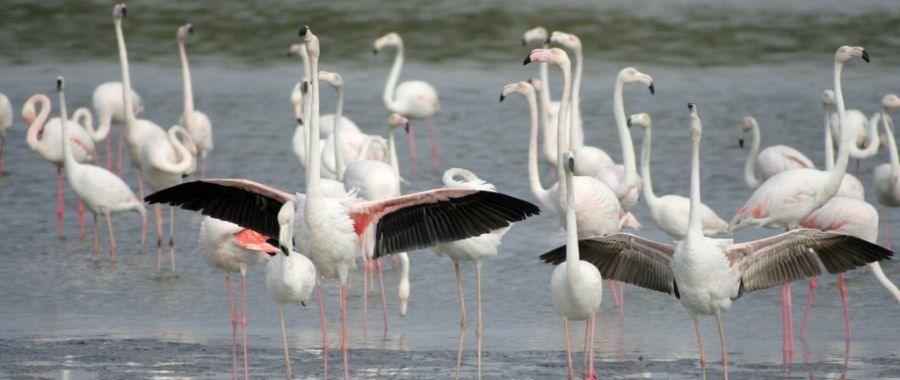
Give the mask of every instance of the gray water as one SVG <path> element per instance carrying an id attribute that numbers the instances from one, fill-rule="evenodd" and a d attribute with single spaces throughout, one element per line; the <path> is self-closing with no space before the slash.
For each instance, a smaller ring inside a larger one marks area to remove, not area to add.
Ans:
<path id="1" fill-rule="evenodd" d="M 654 77 L 657 94 L 651 97 L 642 87 L 625 89 L 626 113 L 647 112 L 654 118 L 653 181 L 657 194 L 687 194 L 689 151 L 685 102 L 700 103 L 705 126 L 702 150 L 703 200 L 727 220 L 750 193 L 741 175 L 746 152 L 736 147 L 739 118 L 754 114 L 762 127 L 763 146 L 780 143 L 795 147 L 821 165 L 823 156 L 819 93 L 831 85 L 832 53 L 839 44 L 860 44 L 869 49 L 873 63 L 853 62 L 845 69 L 844 92 L 848 107 L 872 113 L 883 94 L 899 90 L 900 41 L 892 31 L 900 20 L 900 7 L 892 1 L 838 2 L 742 2 L 680 1 L 664 5 L 647 1 L 610 3 L 576 2 L 557 8 L 537 2 L 472 2 L 454 3 L 424 2 L 414 6 L 375 1 L 336 5 L 319 2 L 304 6 L 245 1 L 242 5 L 130 4 L 126 28 L 134 87 L 145 98 L 145 117 L 167 127 L 181 114 L 181 80 L 174 40 L 175 27 L 190 20 L 197 31 L 188 41 L 197 106 L 212 118 L 216 147 L 207 166 L 211 177 L 244 177 L 288 190 L 303 189 L 302 173 L 289 145 L 294 128 L 288 94 L 299 73 L 299 60 L 284 55 L 299 25 L 311 24 L 322 40 L 322 68 L 343 74 L 347 91 L 345 113 L 369 133 L 384 134 L 387 113 L 379 99 L 391 59 L 370 54 L 371 41 L 388 30 L 400 30 L 407 43 L 407 63 L 402 78 L 426 79 L 440 91 L 442 111 L 434 120 L 446 167 L 466 167 L 507 193 L 533 201 L 527 186 L 527 104 L 517 97 L 497 103 L 502 85 L 537 75 L 536 67 L 522 67 L 521 32 L 537 24 L 581 34 L 587 52 L 582 99 L 587 141 L 621 160 L 613 122 L 611 92 L 616 72 L 629 64 Z M 187 211 L 176 214 L 177 274 L 156 275 L 152 223 L 146 250 L 139 247 L 139 218 L 131 213 L 115 217 L 120 252 L 118 265 L 90 262 L 90 239 L 78 237 L 74 195 L 68 194 L 63 239 L 55 236 L 55 169 L 25 146 L 25 129 L 18 112 L 6 145 L 6 168 L 0 179 L 0 252 L 6 264 L 1 267 L 0 374 L 91 377 L 103 372 L 117 376 L 228 376 L 229 319 L 222 274 L 203 263 L 196 242 L 200 217 Z M 849 298 L 853 315 L 853 340 L 846 358 L 840 302 L 834 277 L 824 278 L 817 291 L 807 342 L 797 341 L 797 364 L 781 367 L 779 292 L 774 289 L 746 295 L 724 316 L 734 377 L 900 377 L 897 304 L 867 271 L 848 275 Z M 551 306 L 548 285 L 552 267 L 538 263 L 537 255 L 564 242 L 555 216 L 547 213 L 517 224 L 506 236 L 499 255 L 485 263 L 484 313 L 487 374 L 498 377 L 561 377 L 565 372 L 560 319 Z M 120 78 L 108 5 L 102 2 L 7 2 L 0 40 L 0 88 L 17 108 L 34 92 L 52 93 L 56 74 L 67 76 L 69 107 L 88 106 L 95 85 Z M 385 266 L 391 328 L 383 338 L 377 292 L 369 292 L 368 323 L 363 324 L 361 276 L 355 276 L 349 301 L 351 346 L 351 369 L 353 376 L 451 377 L 460 322 L 451 261 L 421 250 L 412 254 L 412 294 L 407 317 L 399 318 L 396 296 L 397 271 Z M 669 296 L 627 286 L 625 315 L 617 313 L 607 292 L 597 330 L 598 369 L 602 377 L 695 377 L 700 374 L 693 332 L 687 312 Z M 252 372 L 276 378 L 281 370 L 277 308 L 265 292 L 261 266 L 248 274 Z M 288 321 L 296 369 L 307 377 L 320 375 L 318 311 L 313 307 L 289 308 Z M 440 186 L 440 173 L 430 169 L 427 142 L 419 140 L 423 171 L 417 176 L 408 171 L 406 144 L 399 146 L 406 192 Z M 332 347 L 337 347 L 337 285 L 328 283 L 325 293 Z M 714 362 L 720 358 L 714 321 L 702 320 L 706 352 Z M 645 225 L 640 235 L 666 241 L 641 203 L 634 212 Z M 889 160 L 883 151 L 861 165 L 860 179 L 868 186 L 874 166 Z M 798 328 L 807 291 L 805 282 L 793 286 L 795 318 Z M 475 316 L 473 269 L 463 267 L 470 317 Z M 739 242 L 777 231 L 749 230 L 734 235 Z M 891 261 L 882 265 L 889 278 L 900 278 L 900 266 Z M 135 188 L 135 171 L 126 163 L 125 180 Z M 331 352 L 331 374 L 338 374 L 339 353 Z M 464 359 L 466 373 L 471 375 L 475 359 L 470 352 Z M 323 108 L 333 108 L 333 93 L 324 92 Z M 465 347 L 473 349 L 474 324 L 470 324 Z M 572 324 L 579 345 L 584 325 Z M 720 368 L 714 363 L 709 374 L 718 377 Z M 633 131 L 637 145 L 642 132 Z"/>

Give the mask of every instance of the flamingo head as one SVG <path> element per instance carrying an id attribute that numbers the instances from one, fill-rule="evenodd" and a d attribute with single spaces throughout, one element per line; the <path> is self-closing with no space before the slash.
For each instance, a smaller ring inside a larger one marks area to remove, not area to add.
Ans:
<path id="1" fill-rule="evenodd" d="M 541 45 L 547 43 L 548 38 L 548 33 L 546 29 L 541 26 L 537 26 L 524 32 L 522 42 L 522 46 L 535 45 Z"/>
<path id="2" fill-rule="evenodd" d="M 640 72 L 636 69 L 632 67 L 626 67 L 619 72 L 617 79 L 625 84 L 638 83 L 645 84 L 643 85 L 647 86 L 651 94 L 655 94 L 655 90 L 652 77 L 646 74 Z"/>
<path id="3" fill-rule="evenodd" d="M 318 58 L 320 51 L 319 41 L 312 31 L 310 27 L 304 26 L 299 29 L 298 35 L 304 42 L 306 47 L 307 53 L 311 58 Z"/>
<path id="4" fill-rule="evenodd" d="M 900 108 L 900 96 L 894 93 L 889 93 L 884 96 L 882 100 L 882 104 L 885 109 L 893 109 Z"/>
<path id="5" fill-rule="evenodd" d="M 23 105 L 21 113 L 23 119 L 27 125 L 32 124 L 36 118 L 36 111 L 35 104 L 38 99 L 43 94 L 36 94 L 28 99 Z"/>
<path id="6" fill-rule="evenodd" d="M 340 74 L 333 72 L 319 70 L 319 79 L 326 82 L 333 87 L 339 89 L 343 87 L 343 83 L 342 78 Z"/>
<path id="7" fill-rule="evenodd" d="M 690 114 L 691 119 L 690 134 L 692 139 L 699 139 L 702 134 L 702 123 L 701 125 L 699 106 L 694 103 L 686 103 Z"/>
<path id="8" fill-rule="evenodd" d="M 744 145 L 744 136 L 754 128 L 752 127 L 758 123 L 755 118 L 751 116 L 746 116 L 741 119 L 740 132 L 738 137 L 739 145 L 742 149 Z"/>
<path id="9" fill-rule="evenodd" d="M 575 154 L 571 151 L 567 151 L 563 153 L 563 157 L 564 167 L 566 171 L 570 173 L 574 173 L 575 167 Z"/>
<path id="10" fill-rule="evenodd" d="M 388 121 L 388 125 L 391 130 L 398 127 L 403 126 L 407 133 L 409 132 L 410 124 L 409 120 L 405 117 L 397 113 L 394 113 L 389 116 Z"/>
<path id="11" fill-rule="evenodd" d="M 534 88 L 530 82 L 526 81 L 517 82 L 508 84 L 503 87 L 501 91 L 500 98 L 501 103 L 507 97 L 512 94 L 517 93 L 522 95 L 526 97 L 534 98 Z"/>
<path id="12" fill-rule="evenodd" d="M 821 98 L 823 106 L 824 107 L 829 107 L 834 105 L 835 103 L 835 95 L 834 91 L 830 89 L 827 89 L 823 91 Z"/>
<path id="13" fill-rule="evenodd" d="M 535 91 L 541 91 L 543 88 L 543 83 L 540 79 L 536 78 L 530 78 L 527 82 L 532 85 Z"/>
<path id="14" fill-rule="evenodd" d="M 278 240 L 280 249 L 285 256 L 289 256 L 294 251 L 293 230 L 294 216 L 296 211 L 296 207 L 294 201 L 288 201 L 283 204 L 278 213 L 277 218 L 279 226 L 279 233 Z"/>
<path id="15" fill-rule="evenodd" d="M 127 14 L 127 8 L 126 4 L 122 3 L 121 3 L 114 5 L 113 12 L 113 19 L 117 21 L 121 20 L 125 18 Z"/>
<path id="16" fill-rule="evenodd" d="M 854 46 L 854 47 L 844 45 L 838 48 L 835 54 L 835 61 L 837 62 L 844 63 L 855 57 L 861 58 L 867 63 L 870 61 L 868 53 L 863 47 Z"/>
<path id="17" fill-rule="evenodd" d="M 522 63 L 526 65 L 532 62 L 548 62 L 562 68 L 570 66 L 571 62 L 567 54 L 564 50 L 557 48 L 553 48 L 545 49 L 541 48 L 532 50 Z"/>
<path id="18" fill-rule="evenodd" d="M 396 32 L 390 32 L 375 40 L 373 44 L 373 54 L 376 54 L 384 48 L 386 47 L 393 46 L 402 47 L 403 43 L 402 39 Z"/>
<path id="19" fill-rule="evenodd" d="M 629 116 L 627 120 L 627 125 L 630 127 L 636 125 L 641 126 L 645 130 L 651 129 L 652 123 L 650 116 L 646 113 L 638 113 Z"/>
<path id="20" fill-rule="evenodd" d="M 179 42 L 184 42 L 188 34 L 192 34 L 194 30 L 191 24 L 189 23 L 188 23 L 178 28 L 177 33 L 177 38 Z"/>
<path id="21" fill-rule="evenodd" d="M 553 43 L 558 44 L 569 50 L 576 51 L 582 50 L 582 45 L 580 39 L 576 35 L 568 33 L 557 31 L 553 31 L 548 40 Z"/>

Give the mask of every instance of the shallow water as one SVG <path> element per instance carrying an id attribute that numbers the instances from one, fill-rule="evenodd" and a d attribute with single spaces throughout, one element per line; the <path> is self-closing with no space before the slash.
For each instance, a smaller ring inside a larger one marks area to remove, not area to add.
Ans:
<path id="1" fill-rule="evenodd" d="M 649 2 L 573 3 L 561 10 L 534 3 L 468 2 L 451 6 L 435 3 L 420 7 L 375 3 L 336 6 L 318 3 L 301 10 L 289 5 L 243 6 L 131 5 L 126 27 L 134 85 L 145 101 L 146 117 L 165 127 L 175 122 L 181 110 L 181 79 L 174 42 L 174 27 L 189 19 L 198 31 L 189 41 L 197 106 L 213 119 L 216 146 L 208 166 L 211 177 L 245 177 L 291 190 L 302 188 L 302 174 L 289 147 L 294 128 L 288 94 L 300 68 L 297 59 L 284 57 L 299 25 L 311 23 L 323 41 L 322 68 L 342 73 L 348 91 L 345 112 L 367 132 L 385 134 L 381 89 L 391 60 L 369 53 L 371 40 L 390 29 L 405 31 L 408 58 L 403 77 L 428 79 L 439 90 L 443 109 L 435 121 L 446 167 L 467 167 L 505 192 L 530 200 L 526 169 L 528 121 L 526 103 L 517 96 L 497 104 L 500 86 L 538 74 L 536 67 L 522 67 L 521 31 L 538 23 L 580 33 L 588 50 L 582 99 L 587 142 L 620 157 L 612 116 L 611 91 L 616 71 L 629 64 L 653 76 L 658 94 L 652 97 L 642 88 L 626 88 L 626 113 L 647 112 L 654 118 L 654 183 L 657 194 L 687 194 L 689 152 L 685 101 L 700 103 L 705 127 L 702 150 L 703 200 L 727 220 L 749 193 L 741 175 L 745 154 L 735 142 L 740 116 L 755 114 L 763 130 L 763 144 L 786 143 L 822 163 L 821 90 L 830 87 L 832 50 L 841 43 L 863 43 L 873 56 L 870 64 L 854 61 L 845 69 L 844 90 L 848 106 L 872 113 L 884 93 L 898 90 L 900 39 L 886 31 L 900 19 L 896 3 L 871 1 L 849 6 L 834 2 L 823 4 L 754 2 L 717 4 L 685 0 L 665 6 Z M 155 365 L 186 357 L 196 364 L 162 370 L 213 377 L 227 376 L 229 322 L 222 274 L 204 265 L 196 244 L 200 216 L 186 212 L 177 213 L 178 276 L 156 277 L 152 223 L 147 250 L 138 247 L 139 218 L 131 214 L 116 216 L 119 264 L 90 263 L 90 239 L 78 237 L 73 196 L 68 194 L 64 240 L 54 236 L 55 169 L 26 148 L 23 124 L 18 114 L 6 145 L 6 166 L 0 180 L 0 252 L 7 264 L 0 267 L 3 355 L 18 363 L 0 363 L 0 374 L 39 372 L 53 377 L 61 367 L 82 378 L 101 371 L 128 377 L 110 358 L 91 358 L 111 349 L 114 360 L 140 362 L 130 370 L 146 376 L 157 374 Z M 779 292 L 773 289 L 744 296 L 724 317 L 735 376 L 800 376 L 899 377 L 900 373 L 896 304 L 867 271 L 847 278 L 854 330 L 846 368 L 841 306 L 834 277 L 820 281 L 806 346 L 797 341 L 799 364 L 808 348 L 808 364 L 781 368 Z M 485 262 L 484 308 L 486 367 L 492 376 L 552 377 L 564 374 L 560 322 L 549 300 L 550 267 L 539 263 L 536 256 L 564 241 L 555 216 L 546 213 L 515 226 L 506 236 L 499 256 Z M 34 92 L 52 93 L 56 74 L 67 75 L 70 109 L 89 104 L 93 87 L 119 76 L 107 4 L 14 3 L 0 37 L 0 88 L 17 107 Z M 445 377 L 451 374 L 460 321 L 451 262 L 423 250 L 412 254 L 412 295 L 408 317 L 399 318 L 396 297 L 397 272 L 388 264 L 384 282 L 389 295 L 390 331 L 383 337 L 377 292 L 369 293 L 368 324 L 362 322 L 361 276 L 355 276 L 349 304 L 351 345 L 372 349 L 352 352 L 353 373 L 358 376 Z M 607 292 L 598 329 L 599 372 L 603 377 L 696 377 L 699 370 L 691 320 L 674 298 L 628 286 L 624 317 L 614 311 Z M 264 290 L 262 267 L 248 274 L 251 345 L 255 373 L 276 377 L 280 371 L 277 309 Z M 314 377 L 320 367 L 312 353 L 320 344 L 317 308 L 289 308 L 288 318 L 298 371 Z M 440 173 L 428 169 L 415 176 L 402 161 L 407 192 L 439 185 Z M 329 284 L 326 290 L 332 346 L 337 347 L 337 286 Z M 704 345 L 713 362 L 719 358 L 714 321 L 703 319 Z M 667 237 L 652 224 L 643 204 L 635 212 L 646 227 L 639 234 L 666 241 Z M 889 160 L 885 151 L 862 164 L 861 181 L 870 185 L 872 167 Z M 464 266 L 470 317 L 474 315 L 474 270 Z M 795 316 L 798 328 L 807 285 L 794 285 Z M 46 338 L 84 340 L 86 344 L 39 345 Z M 369 373 L 380 361 L 408 372 Z M 776 231 L 762 230 L 738 232 L 736 240 L 756 238 Z M 891 261 L 882 265 L 888 277 L 900 278 L 900 266 Z M 422 168 L 429 168 L 427 144 L 419 141 Z M 126 162 L 125 180 L 134 187 L 134 172 Z M 465 345 L 473 348 L 475 326 L 471 323 Z M 333 93 L 324 92 L 323 108 L 332 108 Z M 142 357 L 132 346 L 154 351 L 153 357 Z M 470 371 L 475 359 L 470 353 L 463 361 Z M 401 160 L 408 157 L 405 144 L 399 145 Z M 582 325 L 572 324 L 579 343 Z M 637 145 L 642 132 L 632 131 Z"/>

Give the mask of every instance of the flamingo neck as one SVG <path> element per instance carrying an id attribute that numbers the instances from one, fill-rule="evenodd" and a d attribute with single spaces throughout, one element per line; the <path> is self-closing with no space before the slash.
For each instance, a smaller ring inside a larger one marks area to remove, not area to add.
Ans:
<path id="1" fill-rule="evenodd" d="M 633 143 L 630 132 L 627 126 L 622 93 L 624 85 L 622 81 L 617 79 L 614 90 L 614 114 L 616 122 L 623 154 L 623 162 L 625 169 L 625 173 L 624 180 L 620 184 L 621 188 L 618 190 L 627 190 L 634 186 L 636 179 L 636 167 Z"/>
<path id="2" fill-rule="evenodd" d="M 692 137 L 692 150 L 690 184 L 690 203 L 689 220 L 687 237 L 703 237 L 703 232 L 700 217 L 701 198 L 700 189 L 700 137 Z"/>
<path id="3" fill-rule="evenodd" d="M 642 142 L 641 159 L 641 167 L 642 189 L 643 195 L 647 202 L 649 207 L 654 207 L 658 199 L 653 190 L 652 186 L 650 166 L 651 159 L 652 139 L 652 127 L 646 127 L 644 133 Z"/>
<path id="4" fill-rule="evenodd" d="M 900 156 L 898 156 L 898 152 L 893 132 L 892 118 L 882 109 L 881 114 L 883 121 L 886 139 L 887 139 L 889 152 L 890 156 L 892 177 L 896 178 L 900 176 Z"/>
<path id="5" fill-rule="evenodd" d="M 529 104 L 530 112 L 530 122 L 531 122 L 529 143 L 528 160 L 529 185 L 534 196 L 546 205 L 547 195 L 548 191 L 541 184 L 540 179 L 537 154 L 538 112 L 534 91 L 529 91 L 526 96 Z"/>
<path id="6" fill-rule="evenodd" d="M 834 89 L 839 119 L 840 141 L 838 149 L 838 155 L 835 167 L 830 170 L 833 178 L 831 182 L 839 184 L 845 173 L 849 162 L 850 148 L 853 137 L 848 133 L 846 117 L 846 111 L 841 86 L 841 78 L 843 63 L 839 62 L 835 62 L 834 71 Z"/>
<path id="7" fill-rule="evenodd" d="M 306 183 L 307 187 L 306 192 L 308 200 L 320 194 L 320 173 L 321 167 L 319 149 L 319 90 L 318 65 L 318 57 L 310 57 L 310 66 L 311 70 L 310 85 L 310 126 L 307 137 L 308 143 L 308 149 L 307 151 L 308 159 L 306 175 Z"/>
<path id="8" fill-rule="evenodd" d="M 825 170 L 831 170 L 834 166 L 834 162 L 833 139 L 831 130 L 830 123 L 829 111 L 828 106 L 823 104 L 823 123 L 825 135 Z"/>
<path id="9" fill-rule="evenodd" d="M 580 267 L 579 266 L 580 254 L 578 246 L 577 224 L 575 211 L 574 184 L 573 185 L 574 176 L 571 170 L 565 170 L 564 179 L 566 185 L 566 222 L 566 234 L 567 238 L 566 251 L 566 268 L 569 279 L 571 281 L 578 276 Z"/>
<path id="10" fill-rule="evenodd" d="M 40 112 L 36 118 L 32 122 L 28 129 L 26 138 L 27 144 L 33 151 L 42 152 L 44 149 L 44 145 L 38 135 L 43 128 L 50 113 L 51 109 L 51 100 L 45 94 L 38 94 L 29 99 L 28 103 L 32 104 L 36 103 L 40 103 Z"/>
<path id="11" fill-rule="evenodd" d="M 881 143 L 878 134 L 878 125 L 881 118 L 881 112 L 877 112 L 869 119 L 868 140 L 868 145 L 863 149 L 859 149 L 855 143 L 850 145 L 853 156 L 859 159 L 865 159 L 873 157 L 877 152 Z"/>
<path id="12" fill-rule="evenodd" d="M 570 148 L 574 151 L 581 147 L 582 143 L 583 129 L 583 125 L 581 117 L 580 98 L 580 91 L 583 66 L 583 54 L 581 48 L 574 51 L 575 59 L 575 66 L 572 91 L 572 103 L 570 121 L 572 123 L 570 127 Z"/>
<path id="13" fill-rule="evenodd" d="M 547 61 L 541 62 L 539 67 L 540 79 L 542 83 L 542 88 L 540 92 L 541 97 L 547 100 L 548 104 L 550 100 L 549 79 L 549 65 Z M 550 48 L 549 44 L 545 43 L 542 48 L 546 49 Z"/>
<path id="14" fill-rule="evenodd" d="M 342 178 L 345 170 L 345 166 L 342 151 L 342 147 L 343 147 L 341 138 L 342 134 L 340 126 L 342 117 L 342 113 L 344 94 L 344 90 L 342 86 L 337 87 L 338 95 L 334 117 L 333 126 L 333 132 L 334 136 L 333 141 L 334 147 L 335 173 L 338 180 Z"/>
<path id="15" fill-rule="evenodd" d="M 542 127 L 542 135 L 544 152 L 548 156 L 550 156 L 549 152 L 552 150 L 553 133 L 557 133 L 552 127 L 550 113 L 550 93 L 545 82 L 539 94 L 540 98 L 540 119 Z M 541 64 L 547 65 L 546 61 Z"/>
<path id="16" fill-rule="evenodd" d="M 131 86 L 129 66 L 127 54 L 127 49 L 125 43 L 121 20 L 117 18 L 114 22 L 120 62 L 123 88 L 123 102 L 125 118 L 125 123 L 126 129 L 130 130 L 135 119 L 131 96 Z"/>
<path id="17" fill-rule="evenodd" d="M 560 65 L 563 76 L 563 88 L 558 115 L 557 128 L 557 170 L 558 178 L 565 178 L 565 173 L 563 159 L 563 153 L 566 151 L 568 143 L 567 136 L 569 134 L 570 122 L 568 114 L 570 104 L 571 90 L 571 64 L 567 61 Z M 561 184 L 565 184 L 563 181 Z"/>
<path id="18" fill-rule="evenodd" d="M 61 140 L 64 158 L 64 165 L 68 178 L 72 181 L 75 177 L 72 173 L 79 164 L 75 159 L 71 147 L 69 143 L 68 116 L 65 99 L 65 95 L 63 91 L 60 91 L 59 94 L 61 126 Z"/>
<path id="19" fill-rule="evenodd" d="M 397 155 L 393 128 L 390 127 L 388 137 L 389 163 L 395 174 L 398 180 L 400 179 L 399 165 Z"/>
<path id="20" fill-rule="evenodd" d="M 304 77 L 309 79 L 311 74 L 310 71 L 310 59 L 308 54 L 305 48 L 304 44 L 299 50 L 298 54 L 301 58 L 303 66 L 301 73 L 301 81 Z"/>
<path id="21" fill-rule="evenodd" d="M 183 83 L 183 107 L 184 127 L 190 130 L 194 127 L 194 107 L 191 76 L 185 45 L 183 40 L 179 40 L 178 45 L 180 58 L 182 67 Z"/>
<path id="22" fill-rule="evenodd" d="M 399 109 L 400 105 L 395 99 L 395 90 L 400 74 L 404 60 L 404 48 L 402 42 L 396 46 L 396 52 L 394 61 L 387 81 L 385 86 L 383 98 L 386 107 L 394 112 L 402 112 L 403 110 Z"/>
<path id="23" fill-rule="evenodd" d="M 77 123 L 85 128 L 92 140 L 96 142 L 101 141 L 108 135 L 108 128 L 104 131 L 95 129 L 93 122 L 93 118 L 90 110 L 84 107 L 79 107 L 73 114 L 73 118 Z"/>
<path id="24" fill-rule="evenodd" d="M 176 154 L 176 162 L 171 162 L 167 159 L 160 160 L 157 164 L 157 169 L 174 174 L 185 174 L 189 172 L 193 163 L 193 158 L 189 151 L 178 137 L 178 133 L 181 133 L 188 145 L 195 148 L 194 144 L 185 128 L 177 125 L 170 128 L 167 132 L 168 140 Z"/>
<path id="25" fill-rule="evenodd" d="M 755 175 L 755 166 L 757 161 L 758 153 L 761 142 L 761 135 L 758 124 L 754 121 L 751 121 L 751 133 L 752 141 L 750 150 L 747 157 L 744 170 L 744 175 L 746 183 L 752 188 L 758 187 L 760 182 Z"/>

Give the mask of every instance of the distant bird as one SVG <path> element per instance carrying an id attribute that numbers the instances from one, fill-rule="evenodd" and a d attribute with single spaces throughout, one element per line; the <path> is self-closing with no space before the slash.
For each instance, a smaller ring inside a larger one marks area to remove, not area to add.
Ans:
<path id="1" fill-rule="evenodd" d="M 880 114 L 884 126 L 887 143 L 890 155 L 890 163 L 881 164 L 874 169 L 873 186 L 879 201 L 884 207 L 882 211 L 882 215 L 884 222 L 884 242 L 889 249 L 891 245 L 890 240 L 889 219 L 888 212 L 889 208 L 900 206 L 900 156 L 898 156 L 897 148 L 895 139 L 893 135 L 893 125 L 891 117 L 887 112 L 887 110 L 900 108 L 900 98 L 895 94 L 888 94 L 883 98 L 882 103 L 883 107 Z"/>
<path id="2" fill-rule="evenodd" d="M 145 212 L 144 206 L 122 179 L 111 172 L 98 166 L 83 164 L 76 160 L 70 144 L 59 144 L 63 146 L 64 164 L 67 179 L 75 194 L 93 214 L 94 239 L 93 244 L 92 259 L 96 261 L 99 248 L 98 216 L 102 214 L 106 218 L 110 243 L 110 258 L 112 262 L 116 262 L 116 242 L 111 215 L 119 212 L 132 211 L 141 214 L 143 219 Z M 62 77 L 57 78 L 57 88 L 59 95 L 62 131 L 60 141 L 69 141 L 69 132 L 64 91 L 65 85 Z"/>
<path id="3" fill-rule="evenodd" d="M 834 147 L 829 117 L 829 104 L 834 104 L 834 92 L 831 90 L 824 90 L 822 97 L 823 107 L 824 111 L 823 122 L 825 138 L 825 170 L 831 170 L 834 166 Z M 845 173 L 838 191 L 834 197 L 844 197 L 865 200 L 865 190 L 862 184 L 857 177 L 850 173 Z M 853 147 L 851 145 L 851 156 Z"/>
<path id="4" fill-rule="evenodd" d="M 434 161 L 435 169 L 439 171 L 441 161 L 439 147 L 431 123 L 431 119 L 440 107 L 438 93 L 432 85 L 423 81 L 407 81 L 397 84 L 400 74 L 404 58 L 404 46 L 403 41 L 397 33 L 391 32 L 375 40 L 373 50 L 375 54 L 388 47 L 394 47 L 397 52 L 384 91 L 384 104 L 392 112 L 398 113 L 410 119 L 420 119 L 424 120 L 431 144 Z M 409 140 L 413 167 L 413 171 L 418 171 L 418 163 L 415 148 L 415 141 L 412 133 L 409 133 Z"/>
<path id="5" fill-rule="evenodd" d="M 190 70 L 185 45 L 185 40 L 188 34 L 192 34 L 194 30 L 193 26 L 189 23 L 178 28 L 176 36 L 177 36 L 178 45 L 182 68 L 183 90 L 184 101 L 183 112 L 179 119 L 178 124 L 186 129 L 191 139 L 196 146 L 198 152 L 197 153 L 200 163 L 200 174 L 201 178 L 205 178 L 206 174 L 206 157 L 214 148 L 211 122 L 206 114 L 201 111 L 195 109 L 194 105 L 192 84 Z"/>
<path id="6" fill-rule="evenodd" d="M 13 110 L 10 102 L 7 96 L 1 93 L 0 94 L 0 174 L 3 170 L 4 160 L 4 154 L 5 136 L 12 124 L 13 116 Z"/>
<path id="7" fill-rule="evenodd" d="M 806 168 L 815 169 L 813 162 L 802 153 L 791 147 L 784 145 L 775 145 L 767 147 L 760 152 L 761 134 L 759 126 L 755 118 L 751 116 L 747 116 L 742 119 L 738 137 L 740 148 L 744 147 L 746 133 L 751 133 L 752 141 L 745 166 L 744 172 L 745 182 L 752 188 L 759 187 L 760 181 L 755 174 L 755 167 L 758 161 L 762 174 L 763 181 L 777 174 L 788 170 Z"/>
<path id="8" fill-rule="evenodd" d="M 579 240 L 578 246 L 582 259 L 595 265 L 603 276 L 676 296 L 690 313 L 696 332 L 701 364 L 705 368 L 706 359 L 701 340 L 698 315 L 715 315 L 721 343 L 724 377 L 728 378 L 728 353 L 720 316 L 745 292 L 752 292 L 826 273 L 840 273 L 873 262 L 890 259 L 892 252 L 879 246 L 851 236 L 808 229 L 800 229 L 774 236 L 744 243 L 733 243 L 731 239 L 715 239 L 704 237 L 700 215 L 700 144 L 702 126 L 697 105 L 688 103 L 691 116 L 690 132 L 692 145 L 689 227 L 685 239 L 673 245 L 661 243 L 629 234 L 622 233 Z M 556 264 L 564 262 L 572 245 L 566 245 L 540 256 L 546 262 Z"/>
<path id="9" fill-rule="evenodd" d="M 549 79 L 547 62 L 541 62 L 539 65 L 540 78 L 541 86 L 535 85 L 535 90 L 538 92 L 540 100 L 540 117 L 542 136 L 541 135 L 543 160 L 552 167 L 557 166 L 557 118 L 560 102 L 551 100 Z M 549 33 L 543 26 L 538 26 L 524 32 L 522 43 L 523 47 L 539 45 L 545 49 L 549 49 Z"/>

